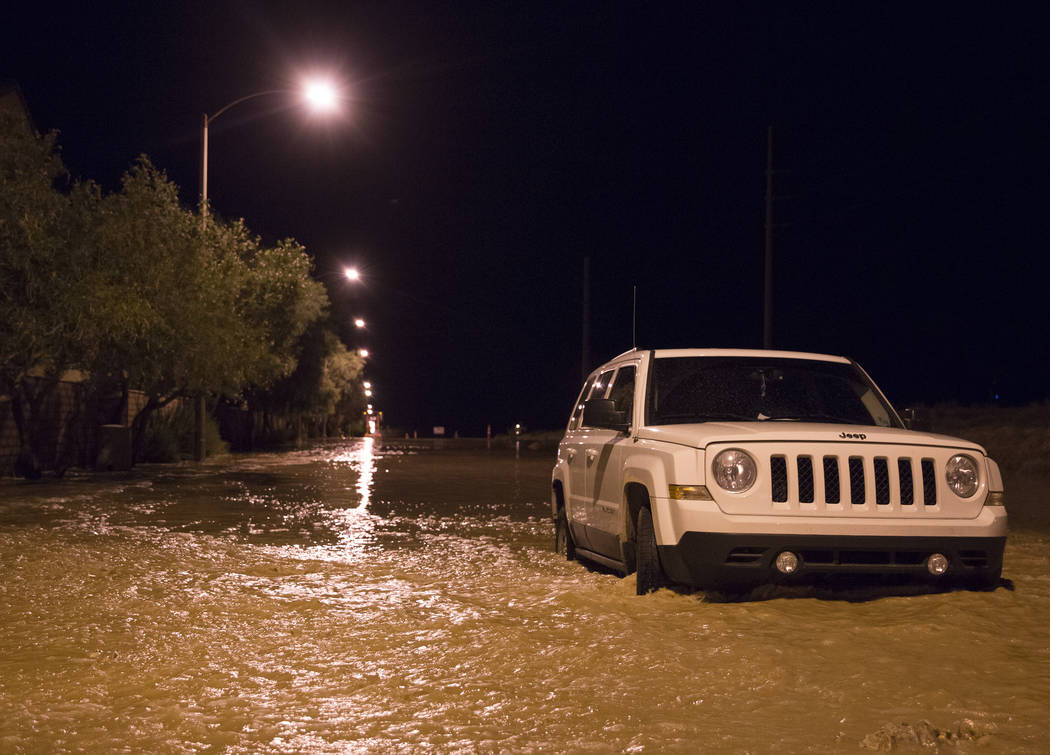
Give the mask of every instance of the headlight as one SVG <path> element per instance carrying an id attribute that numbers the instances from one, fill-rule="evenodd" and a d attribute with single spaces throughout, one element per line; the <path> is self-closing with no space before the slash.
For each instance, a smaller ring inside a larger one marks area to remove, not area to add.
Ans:
<path id="1" fill-rule="evenodd" d="M 950 489 L 961 498 L 970 498 L 977 492 L 979 481 L 977 463 L 972 457 L 965 455 L 955 455 L 949 459 L 946 468 L 946 480 Z"/>
<path id="2" fill-rule="evenodd" d="M 715 482 L 724 489 L 731 492 L 743 492 L 751 488 L 757 479 L 757 467 L 753 459 L 745 451 L 737 449 L 727 449 L 716 456 L 712 464 L 712 471 Z"/>

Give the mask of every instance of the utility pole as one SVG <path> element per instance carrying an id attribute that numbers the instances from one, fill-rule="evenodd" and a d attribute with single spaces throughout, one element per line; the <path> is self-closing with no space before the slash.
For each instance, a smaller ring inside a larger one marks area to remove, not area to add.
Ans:
<path id="1" fill-rule="evenodd" d="M 632 349 L 637 349 L 637 330 L 636 326 L 637 318 L 637 285 L 633 285 L 632 328 Z"/>
<path id="2" fill-rule="evenodd" d="M 763 347 L 767 349 L 772 348 L 773 267 L 772 231 L 773 227 L 773 137 L 772 126 L 768 126 L 767 131 L 767 158 L 766 181 L 765 210 L 765 248 L 764 271 L 764 309 L 763 332 Z"/>
<path id="3" fill-rule="evenodd" d="M 201 234 L 202 244 L 208 244 L 206 233 L 209 209 L 208 202 L 208 138 L 209 116 L 205 113 L 202 118 L 201 142 L 200 193 Z M 193 399 L 194 405 L 194 412 L 193 457 L 195 461 L 203 461 L 206 456 L 206 437 L 205 433 L 206 419 L 206 400 L 203 392 Z"/>
<path id="4" fill-rule="evenodd" d="M 585 380 L 589 372 L 590 360 L 590 323 L 589 316 L 590 284 L 590 256 L 585 256 L 583 263 L 582 319 L 581 375 L 581 383 Z"/>

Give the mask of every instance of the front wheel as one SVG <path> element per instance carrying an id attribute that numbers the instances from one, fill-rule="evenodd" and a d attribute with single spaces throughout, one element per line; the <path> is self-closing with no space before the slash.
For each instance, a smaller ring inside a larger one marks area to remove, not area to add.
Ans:
<path id="1" fill-rule="evenodd" d="M 556 527 L 555 536 L 555 552 L 563 556 L 568 560 L 575 560 L 575 548 L 570 535 L 564 507 L 560 507 L 558 511 L 555 522 Z"/>
<path id="2" fill-rule="evenodd" d="M 652 517 L 650 509 L 643 506 L 638 512 L 636 526 L 636 536 L 637 540 L 636 557 L 637 576 L 636 591 L 637 595 L 644 595 L 668 584 L 668 581 L 660 563 Z"/>

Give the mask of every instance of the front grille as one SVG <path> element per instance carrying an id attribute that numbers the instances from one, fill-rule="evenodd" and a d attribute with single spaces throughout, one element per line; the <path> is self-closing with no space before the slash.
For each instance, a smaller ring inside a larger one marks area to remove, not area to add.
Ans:
<path id="1" fill-rule="evenodd" d="M 802 455 L 795 457 L 778 454 L 770 457 L 771 498 L 774 503 L 787 503 L 794 493 L 800 503 L 841 504 L 845 500 L 854 505 L 862 505 L 872 502 L 879 506 L 888 506 L 894 503 L 904 506 L 914 506 L 917 499 L 927 506 L 937 505 L 935 465 L 933 459 L 927 458 L 922 459 L 877 457 L 873 459 L 857 456 L 840 457 L 835 455 L 824 455 L 816 465 L 812 456 Z M 917 462 L 921 472 L 919 489 L 916 490 L 914 466 Z"/>

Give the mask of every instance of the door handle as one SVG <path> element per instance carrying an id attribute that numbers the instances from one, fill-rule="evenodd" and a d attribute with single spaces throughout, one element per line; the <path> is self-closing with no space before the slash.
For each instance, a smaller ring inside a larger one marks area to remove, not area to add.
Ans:
<path id="1" fill-rule="evenodd" d="M 598 450 L 587 450 L 586 453 L 587 463 L 588 465 L 592 464 L 598 455 Z"/>
<path id="2" fill-rule="evenodd" d="M 575 458 L 576 454 L 576 449 L 569 449 L 567 452 L 567 459 L 570 464 Z"/>

